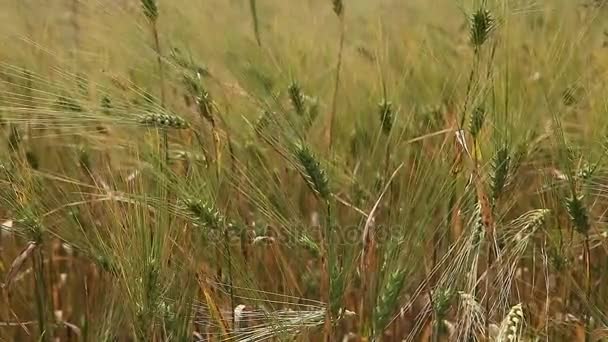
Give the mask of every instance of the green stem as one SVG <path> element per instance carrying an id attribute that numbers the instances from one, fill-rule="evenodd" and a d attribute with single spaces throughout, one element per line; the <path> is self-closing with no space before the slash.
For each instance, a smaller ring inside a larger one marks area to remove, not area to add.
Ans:
<path id="1" fill-rule="evenodd" d="M 585 263 L 586 279 L 585 283 L 587 300 L 592 303 L 591 272 L 591 268 L 589 236 L 587 232 L 584 239 L 585 257 L 584 255 Z M 586 315 L 585 326 L 585 342 L 591 341 L 591 337 L 589 333 L 593 327 L 590 325 L 591 321 L 591 317 L 589 310 Z"/>
<path id="2" fill-rule="evenodd" d="M 161 106 L 164 107 L 165 103 L 164 75 L 164 69 L 162 59 L 162 54 L 156 21 L 152 22 L 152 32 L 154 40 L 154 46 L 157 57 L 157 61 L 159 73 L 160 82 L 161 102 Z"/>
<path id="3" fill-rule="evenodd" d="M 47 309 L 46 300 L 46 285 L 44 279 L 44 262 L 41 247 L 39 247 L 35 252 L 32 259 L 34 275 L 35 297 L 38 317 L 39 341 L 44 342 L 48 341 L 48 335 L 46 321 L 47 314 L 46 309 Z"/>
<path id="4" fill-rule="evenodd" d="M 259 29 L 259 24 L 257 12 L 256 0 L 251 0 L 249 1 L 250 5 L 250 9 L 252 17 L 253 24 L 253 28 L 256 41 L 259 47 L 260 45 L 261 47 L 261 41 Z"/>
<path id="5" fill-rule="evenodd" d="M 344 21 L 343 16 L 340 16 L 340 26 L 341 24 L 340 33 L 340 37 L 338 55 L 338 59 L 336 67 L 336 72 L 335 81 L 332 99 L 329 128 L 329 146 L 331 150 L 333 140 L 334 132 L 333 132 L 337 107 L 338 93 L 340 81 L 340 75 L 345 36 L 345 25 Z"/>
<path id="6" fill-rule="evenodd" d="M 435 319 L 435 321 L 433 323 L 433 330 L 431 338 L 431 342 L 439 342 L 440 340 L 441 322 L 440 317 L 436 316 Z"/>
<path id="7" fill-rule="evenodd" d="M 233 282 L 232 261 L 229 241 L 229 237 L 227 227 L 224 227 L 224 242 L 227 255 L 228 269 L 229 287 L 230 285 L 229 292 L 231 304 L 231 311 L 232 327 L 235 328 L 235 317 L 234 312 L 235 306 L 234 289 Z"/>
<path id="8" fill-rule="evenodd" d="M 324 338 L 325 341 L 331 341 L 333 334 L 332 318 L 334 305 L 334 301 L 331 297 L 332 293 L 332 284 L 333 272 L 332 265 L 334 265 L 334 254 L 331 248 L 331 228 L 332 220 L 331 216 L 332 214 L 330 201 L 326 199 L 326 219 L 324 235 L 324 241 L 320 242 L 325 245 L 324 249 L 326 254 L 326 263 L 327 285 L 326 283 L 327 289 L 327 304 L 325 321 Z"/>
<path id="9" fill-rule="evenodd" d="M 480 62 L 480 57 L 477 49 L 475 52 L 475 58 L 474 65 L 470 72 L 465 95 L 465 100 L 461 116 L 461 118 L 458 129 L 462 129 L 466 119 L 466 114 L 468 106 L 470 99 L 470 95 L 472 91 L 474 79 Z"/>

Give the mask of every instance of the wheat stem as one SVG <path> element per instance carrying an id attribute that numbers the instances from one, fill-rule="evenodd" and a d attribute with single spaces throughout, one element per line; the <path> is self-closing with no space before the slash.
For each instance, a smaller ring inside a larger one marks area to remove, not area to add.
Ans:
<path id="1" fill-rule="evenodd" d="M 258 12 L 257 11 L 256 0 L 249 0 L 250 8 L 251 13 L 252 17 L 253 26 L 254 34 L 257 44 L 261 47 L 261 40 L 259 28 Z"/>
<path id="2" fill-rule="evenodd" d="M 342 63 L 345 37 L 345 24 L 343 10 L 341 8 L 338 16 L 340 23 L 340 34 L 337 61 L 335 75 L 335 80 L 332 98 L 331 107 L 329 127 L 328 136 L 329 134 L 329 149 L 331 150 L 333 145 L 334 133 L 335 119 L 337 108 L 338 96 Z"/>

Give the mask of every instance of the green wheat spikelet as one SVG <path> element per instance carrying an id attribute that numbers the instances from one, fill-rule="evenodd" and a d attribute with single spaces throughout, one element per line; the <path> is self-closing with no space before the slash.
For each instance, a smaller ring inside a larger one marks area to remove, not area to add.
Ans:
<path id="1" fill-rule="evenodd" d="M 154 22 L 158 17 L 158 10 L 157 1 L 155 0 L 141 0 L 141 3 L 144 14 L 149 21 Z"/>
<path id="2" fill-rule="evenodd" d="M 392 103 L 384 99 L 378 104 L 379 113 L 381 124 L 382 130 L 385 135 L 389 134 L 393 126 L 394 116 Z"/>
<path id="3" fill-rule="evenodd" d="M 43 237 L 44 231 L 45 233 L 45 228 L 42 223 L 40 219 L 35 216 L 35 214 L 25 207 L 24 209 L 21 209 L 16 220 L 15 221 L 19 227 L 22 227 L 26 233 L 29 239 L 39 244 L 42 243 Z"/>
<path id="4" fill-rule="evenodd" d="M 332 5 L 334 13 L 339 17 L 342 16 L 344 9 L 343 1 L 341 0 L 332 0 Z"/>
<path id="5" fill-rule="evenodd" d="M 473 112 L 471 118 L 469 129 L 473 139 L 477 139 L 478 136 L 483 126 L 485 119 L 485 111 L 483 107 L 477 107 Z"/>
<path id="6" fill-rule="evenodd" d="M 146 113 L 148 114 L 141 115 L 138 120 L 139 123 L 148 126 L 162 128 L 186 129 L 188 126 L 187 122 L 179 116 L 166 114 Z"/>
<path id="7" fill-rule="evenodd" d="M 315 97 L 306 97 L 306 99 L 308 103 L 308 118 L 311 122 L 315 120 L 319 113 L 319 103 L 317 98 Z"/>
<path id="8" fill-rule="evenodd" d="M 295 111 L 298 115 L 303 116 L 305 113 L 305 99 L 300 87 L 297 82 L 293 81 L 288 88 L 290 100 Z"/>
<path id="9" fill-rule="evenodd" d="M 317 193 L 321 198 L 326 200 L 329 198 L 330 194 L 328 177 L 325 170 L 321 166 L 319 162 L 309 148 L 303 145 L 301 145 L 296 147 L 295 155 L 304 169 L 306 174 L 306 181 L 316 194 Z"/>
<path id="10" fill-rule="evenodd" d="M 382 331 L 390 318 L 393 311 L 397 304 L 399 296 L 405 280 L 405 270 L 397 269 L 389 275 L 388 281 L 380 293 L 374 312 L 374 318 L 373 322 L 375 334 L 377 335 L 382 333 Z"/>
<path id="11" fill-rule="evenodd" d="M 101 104 L 102 112 L 107 115 L 109 115 L 112 109 L 112 103 L 110 99 L 107 95 L 104 95 L 101 100 Z"/>
<path id="12" fill-rule="evenodd" d="M 572 196 L 566 200 L 565 205 L 571 220 L 577 232 L 581 234 L 586 235 L 590 227 L 587 211 L 582 201 L 583 197 Z"/>
<path id="13" fill-rule="evenodd" d="M 449 288 L 440 288 L 434 293 L 433 298 L 433 309 L 437 317 L 441 317 L 442 320 L 447 313 L 450 307 L 450 303 L 456 293 L 453 289 Z"/>
<path id="14" fill-rule="evenodd" d="M 490 11 L 483 8 L 479 8 L 470 18 L 470 40 L 472 44 L 476 50 L 482 46 L 489 37 L 492 32 L 495 28 L 496 22 L 493 16 Z"/>
<path id="15" fill-rule="evenodd" d="M 497 151 L 494 156 L 491 163 L 492 171 L 490 175 L 491 181 L 492 200 L 495 205 L 496 200 L 497 201 L 506 185 L 507 185 L 509 176 L 511 159 L 508 148 L 504 146 Z"/>
<path id="16" fill-rule="evenodd" d="M 472 229 L 470 241 L 472 250 L 478 249 L 481 245 L 485 236 L 485 231 L 483 221 L 482 222 L 481 205 L 478 203 L 476 203 L 474 212 L 471 218 L 471 227 Z"/>
<path id="17" fill-rule="evenodd" d="M 183 204 L 185 208 L 189 213 L 193 221 L 198 225 L 204 227 L 217 229 L 223 226 L 226 220 L 224 216 L 211 204 L 205 201 L 199 200 L 185 200 Z"/>
<path id="18" fill-rule="evenodd" d="M 71 99 L 67 97 L 63 96 L 59 96 L 56 103 L 58 107 L 62 110 L 73 112 L 83 112 L 84 110 L 78 103 Z"/>
<path id="19" fill-rule="evenodd" d="M 25 155 L 26 159 L 27 162 L 30 167 L 35 170 L 39 169 L 39 159 L 37 155 L 33 151 L 29 150 L 30 151 L 26 151 Z"/>
<path id="20" fill-rule="evenodd" d="M 255 122 L 254 127 L 254 131 L 258 134 L 263 134 L 264 130 L 269 127 L 272 122 L 272 117 L 273 113 L 267 110 L 262 110 L 260 114 Z"/>
<path id="21" fill-rule="evenodd" d="M 199 113 L 206 119 L 211 122 L 213 122 L 213 102 L 210 94 L 205 88 L 200 88 L 199 94 L 196 99 L 197 104 L 199 109 Z"/>
<path id="22" fill-rule="evenodd" d="M 595 167 L 587 162 L 583 162 L 581 166 L 577 169 L 576 177 L 584 181 L 590 180 L 596 170 Z"/>

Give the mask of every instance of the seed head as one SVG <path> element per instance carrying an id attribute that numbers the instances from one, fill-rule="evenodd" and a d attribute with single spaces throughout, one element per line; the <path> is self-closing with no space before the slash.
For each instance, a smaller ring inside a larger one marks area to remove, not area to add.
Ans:
<path id="1" fill-rule="evenodd" d="M 392 128 L 394 119 L 392 103 L 384 99 L 378 104 L 379 113 L 381 122 L 382 130 L 385 135 L 389 134 Z"/>
<path id="2" fill-rule="evenodd" d="M 205 89 L 201 87 L 196 99 L 200 115 L 201 114 L 207 121 L 213 122 L 213 116 L 212 118 L 213 110 L 213 102 L 210 93 Z"/>
<path id="3" fill-rule="evenodd" d="M 142 8 L 146 17 L 150 22 L 154 22 L 157 20 L 158 16 L 158 11 L 157 0 L 141 0 Z"/>
<path id="4" fill-rule="evenodd" d="M 485 119 L 485 111 L 483 107 L 477 107 L 473 112 L 471 117 L 470 128 L 470 132 L 473 138 L 476 140 L 483 126 Z"/>
<path id="5" fill-rule="evenodd" d="M 317 98 L 315 97 L 306 96 L 305 98 L 308 104 L 308 118 L 311 122 L 315 120 L 319 113 L 319 103 Z"/>
<path id="6" fill-rule="evenodd" d="M 39 160 L 37 155 L 33 151 L 29 150 L 30 151 L 26 151 L 25 156 L 28 164 L 32 169 L 37 170 L 39 169 Z"/>
<path id="7" fill-rule="evenodd" d="M 225 221 L 225 217 L 211 204 L 205 201 L 200 200 L 188 199 L 183 202 L 184 208 L 190 213 L 192 218 L 195 222 L 198 225 L 209 228 L 214 228 L 216 229 L 222 227 Z"/>
<path id="8" fill-rule="evenodd" d="M 477 51 L 484 43 L 488 38 L 491 33 L 495 28 L 495 20 L 490 11 L 483 8 L 479 8 L 471 17 L 470 22 L 470 41 Z"/>
<path id="9" fill-rule="evenodd" d="M 302 117 L 305 113 L 305 107 L 304 96 L 298 83 L 293 81 L 288 88 L 289 97 L 296 113 Z"/>
<path id="10" fill-rule="evenodd" d="M 309 148 L 303 145 L 301 145 L 296 147 L 296 156 L 306 173 L 306 179 L 310 187 L 322 198 L 326 200 L 329 198 L 330 194 L 328 177 L 325 171 L 321 166 L 319 162 Z"/>
<path id="11" fill-rule="evenodd" d="M 565 200 L 566 201 L 565 205 L 575 229 L 581 234 L 586 235 L 590 227 L 589 222 L 587 211 L 582 201 L 583 197 L 581 196 L 579 197 L 573 196 Z"/>
<path id="12" fill-rule="evenodd" d="M 389 320 L 393 310 L 396 307 L 403 284 L 405 280 L 405 270 L 398 269 L 390 274 L 387 282 L 380 293 L 375 310 L 374 325 L 376 334 L 381 333 L 385 325 Z"/>
<path id="13" fill-rule="evenodd" d="M 57 106 L 62 110 L 73 112 L 82 112 L 84 111 L 82 107 L 76 102 L 74 100 L 64 96 L 59 96 L 57 100 Z"/>
<path id="14" fill-rule="evenodd" d="M 455 294 L 456 294 L 454 290 L 450 288 L 440 288 L 437 292 L 433 294 L 433 308 L 437 317 L 444 318 L 450 306 L 450 303 Z"/>
<path id="15" fill-rule="evenodd" d="M 141 116 L 138 121 L 139 123 L 147 126 L 151 126 L 161 128 L 165 128 L 184 129 L 188 127 L 187 122 L 182 118 L 175 115 L 163 114 L 149 113 Z"/>
<path id="16" fill-rule="evenodd" d="M 497 151 L 494 156 L 492 160 L 491 185 L 492 195 L 492 199 L 493 205 L 497 201 L 508 182 L 510 167 L 511 157 L 508 149 L 505 145 Z"/>
<path id="17" fill-rule="evenodd" d="M 520 334 L 523 323 L 524 316 L 522 308 L 522 304 L 517 304 L 511 308 L 509 312 L 501 324 L 499 335 L 497 337 L 497 342 L 506 342 L 519 341 Z"/>
<path id="18" fill-rule="evenodd" d="M 343 14 L 344 8 L 343 1 L 341 0 L 332 0 L 332 5 L 334 13 L 339 17 L 341 17 Z"/>
<path id="19" fill-rule="evenodd" d="M 101 102 L 102 112 L 107 115 L 110 114 L 112 108 L 112 104 L 110 98 L 107 96 L 103 96 L 103 99 L 102 97 Z"/>

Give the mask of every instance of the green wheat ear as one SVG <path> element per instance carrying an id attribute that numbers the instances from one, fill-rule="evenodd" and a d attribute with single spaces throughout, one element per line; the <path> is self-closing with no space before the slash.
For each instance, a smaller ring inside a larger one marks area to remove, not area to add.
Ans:
<path id="1" fill-rule="evenodd" d="M 398 299 L 405 280 L 405 271 L 403 270 L 397 269 L 389 275 L 389 278 L 386 284 L 380 293 L 377 304 L 375 308 L 373 322 L 375 335 L 377 336 L 381 334 L 395 307 L 398 306 Z"/>
<path id="2" fill-rule="evenodd" d="M 267 110 L 262 110 L 260 114 L 255 122 L 254 127 L 254 131 L 258 134 L 263 134 L 264 130 L 270 125 L 272 121 L 272 115 L 274 114 Z"/>
<path id="3" fill-rule="evenodd" d="M 433 295 L 433 309 L 437 317 L 443 319 L 447 313 L 450 307 L 452 300 L 456 294 L 455 290 L 451 288 L 439 288 Z"/>
<path id="4" fill-rule="evenodd" d="M 199 110 L 202 116 L 208 121 L 213 122 L 213 101 L 210 93 L 205 89 L 201 87 L 196 100 Z"/>
<path id="5" fill-rule="evenodd" d="M 26 160 L 28 164 L 32 169 L 37 170 L 39 169 L 39 160 L 36 154 L 32 151 L 27 151 L 25 154 Z"/>
<path id="6" fill-rule="evenodd" d="M 303 116 L 305 113 L 305 99 L 303 94 L 299 85 L 295 80 L 289 85 L 288 90 L 290 100 L 295 111 L 298 115 Z"/>
<path id="7" fill-rule="evenodd" d="M 486 112 L 485 111 L 483 107 L 476 107 L 472 114 L 470 123 L 469 128 L 471 134 L 474 140 L 475 139 L 476 140 L 483 126 L 485 119 Z"/>
<path id="8" fill-rule="evenodd" d="M 112 103 L 110 98 L 106 95 L 104 95 L 101 100 L 101 104 L 102 112 L 107 115 L 108 115 L 111 113 L 112 107 Z"/>
<path id="9" fill-rule="evenodd" d="M 308 103 L 308 118 L 309 122 L 310 122 L 314 121 L 317 117 L 319 113 L 319 103 L 317 98 L 315 97 L 305 97 Z"/>
<path id="10" fill-rule="evenodd" d="M 112 262 L 111 258 L 101 253 L 96 255 L 91 256 L 91 259 L 102 269 L 107 272 L 115 275 L 119 273 L 116 266 L 114 262 Z"/>
<path id="11" fill-rule="evenodd" d="M 583 197 L 572 196 L 572 197 L 566 199 L 565 205 L 571 220 L 573 224 L 576 231 L 585 236 L 588 232 L 590 227 L 587 211 L 582 201 Z"/>
<path id="12" fill-rule="evenodd" d="M 59 109 L 67 111 L 76 112 L 81 112 L 85 111 L 83 109 L 78 103 L 71 99 L 67 97 L 63 96 L 59 96 L 56 103 Z"/>
<path id="13" fill-rule="evenodd" d="M 384 99 L 378 104 L 379 114 L 380 117 L 382 130 L 385 135 L 389 134 L 393 126 L 394 118 L 393 107 L 391 102 Z"/>
<path id="14" fill-rule="evenodd" d="M 141 0 L 141 4 L 146 18 L 152 22 L 156 21 L 158 17 L 158 8 L 156 0 Z"/>
<path id="15" fill-rule="evenodd" d="M 325 170 L 321 167 L 320 163 L 310 149 L 304 145 L 300 145 L 296 147 L 295 154 L 300 163 L 305 170 L 306 175 L 305 179 L 314 192 L 318 194 L 322 199 L 328 200 L 330 195 L 329 184 L 328 178 Z"/>
<path id="16" fill-rule="evenodd" d="M 342 16 L 344 9 L 343 1 L 341 0 L 332 0 L 332 5 L 334 13 L 339 17 Z"/>
<path id="17" fill-rule="evenodd" d="M 19 211 L 16 221 L 19 226 L 24 228 L 27 233 L 29 239 L 39 244 L 43 242 L 43 235 L 46 229 L 41 222 L 29 209 L 25 208 Z"/>
<path id="18" fill-rule="evenodd" d="M 494 205 L 495 204 L 508 182 L 511 163 L 511 157 L 508 148 L 505 146 L 499 149 L 495 154 L 493 158 L 491 163 L 492 171 L 490 176 L 491 180 L 492 200 Z"/>
<path id="19" fill-rule="evenodd" d="M 496 26 L 496 22 L 493 16 L 490 11 L 483 8 L 479 8 L 470 18 L 470 39 L 471 43 L 475 48 L 476 50 L 482 46 L 489 37 L 492 32 Z"/>
<path id="20" fill-rule="evenodd" d="M 200 200 L 195 200 L 189 199 L 183 201 L 183 205 L 197 226 L 198 225 L 204 227 L 218 229 L 222 227 L 226 220 L 224 216 L 211 204 L 207 202 Z"/>
<path id="21" fill-rule="evenodd" d="M 166 114 L 146 113 L 148 114 L 141 115 L 138 120 L 139 123 L 144 125 L 153 127 L 162 128 L 187 129 L 188 125 L 187 122 L 179 116 Z"/>

